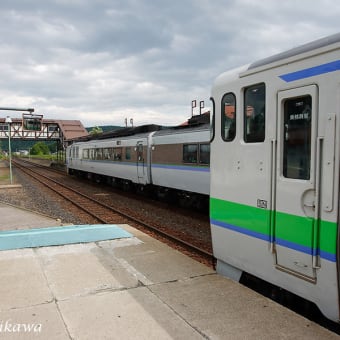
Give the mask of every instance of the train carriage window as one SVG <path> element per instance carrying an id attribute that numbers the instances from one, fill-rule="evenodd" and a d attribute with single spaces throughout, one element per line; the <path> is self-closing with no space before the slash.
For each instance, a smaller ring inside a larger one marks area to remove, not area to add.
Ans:
<path id="1" fill-rule="evenodd" d="M 117 161 L 121 161 L 122 157 L 122 148 L 114 148 L 114 160 Z"/>
<path id="2" fill-rule="evenodd" d="M 131 158 L 131 147 L 126 147 L 125 150 L 125 160 L 130 160 Z"/>
<path id="3" fill-rule="evenodd" d="M 98 160 L 102 160 L 102 149 L 100 148 L 96 148 L 95 151 L 95 159 Z"/>
<path id="4" fill-rule="evenodd" d="M 112 147 L 110 148 L 109 149 L 109 154 L 110 160 L 114 160 L 114 148 Z"/>
<path id="5" fill-rule="evenodd" d="M 210 144 L 200 144 L 199 161 L 200 164 L 210 164 Z"/>
<path id="6" fill-rule="evenodd" d="M 95 149 L 90 149 L 89 152 L 89 158 L 92 160 L 96 159 L 95 158 Z"/>
<path id="7" fill-rule="evenodd" d="M 221 118 L 222 137 L 224 141 L 230 141 L 234 140 L 236 133 L 236 98 L 234 94 L 230 93 L 224 95 L 222 99 Z"/>
<path id="8" fill-rule="evenodd" d="M 187 144 L 183 145 L 183 162 L 186 163 L 197 163 L 198 159 L 198 145 L 196 144 Z"/>
<path id="9" fill-rule="evenodd" d="M 89 159 L 89 149 L 84 149 L 83 152 L 83 159 Z"/>
<path id="10" fill-rule="evenodd" d="M 312 100 L 310 95 L 302 97 L 286 100 L 284 104 L 284 132 L 283 136 L 284 140 L 283 145 L 283 173 L 284 177 L 288 178 L 308 180 L 310 179 L 311 147 L 311 122 L 312 106 L 311 104 Z"/>
<path id="11" fill-rule="evenodd" d="M 105 160 L 109 160 L 111 159 L 111 155 L 110 148 L 104 148 L 103 151 L 103 159 Z"/>
<path id="12" fill-rule="evenodd" d="M 244 92 L 244 142 L 249 143 L 263 142 L 265 139 L 265 84 L 259 84 L 246 88 Z"/>

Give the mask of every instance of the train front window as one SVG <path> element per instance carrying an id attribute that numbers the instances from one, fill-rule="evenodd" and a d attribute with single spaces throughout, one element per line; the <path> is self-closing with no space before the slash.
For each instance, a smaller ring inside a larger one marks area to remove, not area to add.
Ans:
<path id="1" fill-rule="evenodd" d="M 224 95 L 222 99 L 221 116 L 222 139 L 225 141 L 230 141 L 234 140 L 236 132 L 236 99 L 234 94 L 230 93 Z"/>
<path id="2" fill-rule="evenodd" d="M 287 100 L 284 104 L 284 113 L 283 156 L 283 176 L 287 178 L 310 180 L 311 148 L 311 142 L 312 100 L 311 95 L 297 98 Z"/>
<path id="3" fill-rule="evenodd" d="M 244 142 L 249 143 L 263 142 L 265 139 L 265 84 L 259 84 L 246 88 L 244 92 Z"/>

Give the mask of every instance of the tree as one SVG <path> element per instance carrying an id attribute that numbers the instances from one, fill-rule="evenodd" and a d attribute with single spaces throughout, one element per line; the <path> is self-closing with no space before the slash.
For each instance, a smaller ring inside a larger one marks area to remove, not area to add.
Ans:
<path id="1" fill-rule="evenodd" d="M 99 134 L 103 132 L 102 128 L 97 126 L 94 126 L 90 132 L 88 133 L 91 135 L 95 135 Z"/>
<path id="2" fill-rule="evenodd" d="M 54 143 L 50 143 L 47 145 L 49 149 L 50 153 L 58 152 L 57 151 L 57 142 L 52 142 Z"/>
<path id="3" fill-rule="evenodd" d="M 34 144 L 30 151 L 30 154 L 33 155 L 46 155 L 50 154 L 50 151 L 47 145 L 43 142 L 39 142 L 35 144 Z"/>

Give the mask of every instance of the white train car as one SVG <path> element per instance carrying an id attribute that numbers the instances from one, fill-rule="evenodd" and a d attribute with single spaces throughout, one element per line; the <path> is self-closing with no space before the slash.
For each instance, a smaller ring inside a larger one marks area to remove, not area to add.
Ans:
<path id="1" fill-rule="evenodd" d="M 78 142 L 71 145 L 67 151 L 67 167 L 70 174 L 74 173 L 97 177 L 104 176 L 114 181 L 116 180 L 123 181 L 125 180 L 125 184 L 129 184 L 129 182 L 136 184 L 145 185 L 150 184 L 150 147 L 152 132 L 147 132 L 129 136 L 119 136 L 114 138 L 102 139 L 97 139 L 84 142 Z"/>
<path id="2" fill-rule="evenodd" d="M 217 262 L 217 271 L 238 281 L 242 272 L 247 272 L 296 294 L 315 303 L 330 320 L 339 321 L 339 227 L 340 81 L 340 33 L 222 74 L 216 80 L 212 89 L 212 99 L 214 106 L 215 136 L 211 144 L 211 168 L 210 213 L 213 249 Z"/>
<path id="3" fill-rule="evenodd" d="M 199 126 L 162 130 L 155 132 L 152 138 L 152 162 L 151 166 L 152 178 L 152 183 L 160 188 L 164 187 L 198 194 L 209 195 L 210 187 L 210 128 L 209 124 L 204 124 Z"/>

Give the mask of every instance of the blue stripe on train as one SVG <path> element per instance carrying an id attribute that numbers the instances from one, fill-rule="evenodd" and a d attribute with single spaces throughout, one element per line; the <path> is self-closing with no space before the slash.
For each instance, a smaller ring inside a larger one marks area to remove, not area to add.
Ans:
<path id="1" fill-rule="evenodd" d="M 318 255 L 322 258 L 332 262 L 336 262 L 336 254 L 329 253 L 318 249 L 313 249 L 310 247 L 305 246 L 281 239 L 275 238 L 274 242 L 278 245 L 295 250 L 301 252 L 311 255 Z M 214 225 L 227 229 L 249 236 L 269 242 L 270 240 L 269 235 L 264 234 L 240 227 L 216 220 L 211 219 L 210 222 Z"/>
<path id="2" fill-rule="evenodd" d="M 289 73 L 279 76 L 281 79 L 287 82 L 290 82 L 315 76 L 327 73 L 338 71 L 340 70 L 340 60 L 336 60 L 336 61 L 331 62 L 320 65 L 313 67 L 290 73 Z"/>
<path id="3" fill-rule="evenodd" d="M 161 164 L 152 164 L 152 168 L 159 168 L 163 169 L 180 170 L 193 171 L 204 172 L 210 172 L 210 168 L 208 167 L 204 167 L 186 166 L 179 165 Z"/>

